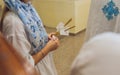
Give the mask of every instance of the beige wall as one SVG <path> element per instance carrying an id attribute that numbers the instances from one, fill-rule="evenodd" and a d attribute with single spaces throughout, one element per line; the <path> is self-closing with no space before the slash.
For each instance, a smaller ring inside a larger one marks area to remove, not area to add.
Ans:
<path id="1" fill-rule="evenodd" d="M 71 18 L 72 18 L 72 22 L 69 23 L 69 26 L 74 26 L 72 25 L 76 26 L 73 30 L 72 28 L 70 32 L 72 33 L 76 33 L 80 31 L 81 31 L 86 28 L 87 22 L 89 11 L 91 0 L 34 0 L 33 3 L 33 4 L 37 10 L 43 21 L 43 22 L 46 26 L 55 28 L 58 23 L 61 22 L 65 23 L 67 21 Z"/>
<path id="2" fill-rule="evenodd" d="M 0 16 L 1 18 L 2 10 L 3 2 L 4 1 L 0 0 Z"/>
<path id="3" fill-rule="evenodd" d="M 80 31 L 81 31 L 86 28 L 88 17 L 89 11 L 91 0 L 32 0 L 33 4 L 38 12 L 40 16 L 41 17 L 44 24 L 45 25 L 49 27 L 55 28 L 59 22 L 61 22 L 66 23 L 71 17 L 72 19 L 72 21 L 67 25 L 72 26 L 77 26 L 69 31 L 72 33 L 76 33 Z M 0 0 L 0 5 L 4 5 L 3 4 L 2 0 Z"/>
<path id="4" fill-rule="evenodd" d="M 0 5 L 4 6 L 3 5 L 3 0 L 0 0 Z"/>
<path id="5" fill-rule="evenodd" d="M 75 32 L 76 33 L 85 29 L 87 25 L 88 18 L 89 12 L 91 1 L 92 0 L 77 0 L 79 1 L 75 1 L 75 23 L 76 27 Z"/>

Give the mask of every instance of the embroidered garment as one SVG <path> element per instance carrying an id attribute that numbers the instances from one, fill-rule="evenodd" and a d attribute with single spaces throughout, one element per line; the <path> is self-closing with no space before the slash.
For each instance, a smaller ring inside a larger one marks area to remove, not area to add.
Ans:
<path id="1" fill-rule="evenodd" d="M 118 16 L 119 12 L 119 8 L 118 8 L 113 0 L 109 1 L 106 6 L 105 4 L 103 8 L 102 9 L 102 10 L 108 20 L 112 20 L 114 16 Z"/>
<path id="2" fill-rule="evenodd" d="M 24 24 L 24 27 L 26 31 L 27 31 L 29 36 L 28 36 L 33 49 L 32 54 L 35 54 L 36 53 L 44 47 L 48 41 L 48 37 L 46 32 L 41 21 L 41 20 L 38 15 L 36 11 L 33 7 L 30 2 L 26 3 L 24 3 L 19 0 L 4 0 L 5 3 L 8 8 L 16 13 Z"/>
<path id="3" fill-rule="evenodd" d="M 102 7 L 108 3 L 108 0 L 91 0 L 91 4 L 89 14 L 87 26 L 86 31 L 85 41 L 87 41 L 91 39 L 93 37 L 99 34 L 106 32 L 113 32 L 120 33 L 120 14 L 116 16 L 113 16 L 115 17 L 111 20 L 108 20 L 105 16 L 105 15 L 101 9 L 104 8 Z M 116 6 L 119 8 L 120 8 L 120 0 L 112 0 L 114 1 Z M 114 15 L 116 15 L 115 13 Z"/>

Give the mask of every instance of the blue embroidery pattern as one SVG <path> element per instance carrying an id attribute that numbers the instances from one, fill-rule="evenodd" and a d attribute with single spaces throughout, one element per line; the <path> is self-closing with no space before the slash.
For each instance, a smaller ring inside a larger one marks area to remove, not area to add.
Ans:
<path id="1" fill-rule="evenodd" d="M 33 54 L 35 54 L 36 53 L 44 47 L 48 41 L 48 37 L 47 33 L 44 28 L 40 18 L 37 13 L 35 9 L 33 7 L 30 2 L 26 4 L 22 2 L 19 0 L 4 0 L 5 3 L 8 8 L 16 13 L 19 17 L 23 23 L 26 31 L 28 32 L 29 37 L 31 45 L 33 49 L 32 55 Z"/>
<path id="2" fill-rule="evenodd" d="M 108 20 L 112 20 L 114 16 L 118 16 L 119 12 L 119 8 L 117 7 L 116 6 L 114 2 L 112 1 L 114 0 L 111 0 L 111 1 L 106 4 L 108 5 L 104 5 L 104 8 L 103 6 L 102 10 Z"/>

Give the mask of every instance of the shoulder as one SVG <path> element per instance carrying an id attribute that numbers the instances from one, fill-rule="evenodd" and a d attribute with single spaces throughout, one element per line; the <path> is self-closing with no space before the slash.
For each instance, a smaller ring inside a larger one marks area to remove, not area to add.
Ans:
<path id="1" fill-rule="evenodd" d="M 24 30 L 24 26 L 22 22 L 18 16 L 13 12 L 9 11 L 11 12 L 8 12 L 5 16 L 4 20 L 3 21 L 3 29 L 2 27 L 3 31 L 3 35 L 4 34 L 6 33 L 7 35 L 10 34 L 17 33 L 21 33 L 26 32 Z"/>
<path id="2" fill-rule="evenodd" d="M 9 22 L 10 23 L 16 23 L 16 21 L 19 25 L 20 22 L 22 25 L 22 22 L 17 15 L 13 12 L 10 11 L 8 12 L 7 13 L 5 16 L 3 23 Z"/>
<path id="3" fill-rule="evenodd" d="M 13 12 L 9 11 L 9 13 L 8 11 L 4 18 L 3 23 L 3 29 L 6 28 L 11 28 L 12 29 L 17 28 L 22 29 L 20 28 L 24 29 L 23 26 L 23 24 L 19 17 Z"/>

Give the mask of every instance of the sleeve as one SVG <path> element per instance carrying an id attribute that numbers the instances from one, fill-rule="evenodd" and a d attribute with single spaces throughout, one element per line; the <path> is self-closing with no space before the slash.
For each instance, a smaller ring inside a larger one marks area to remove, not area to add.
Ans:
<path id="1" fill-rule="evenodd" d="M 22 21 L 17 17 L 16 17 L 13 15 L 9 16 L 8 14 L 7 17 L 6 16 L 3 22 L 3 34 L 9 42 L 9 43 L 13 45 L 14 49 L 15 47 L 16 49 L 19 53 L 21 53 L 22 56 L 26 58 L 24 59 L 27 59 L 33 66 L 34 64 L 34 60 L 30 54 L 29 53 L 31 49 L 31 46 L 29 42 L 25 31 L 23 25 Z"/>

